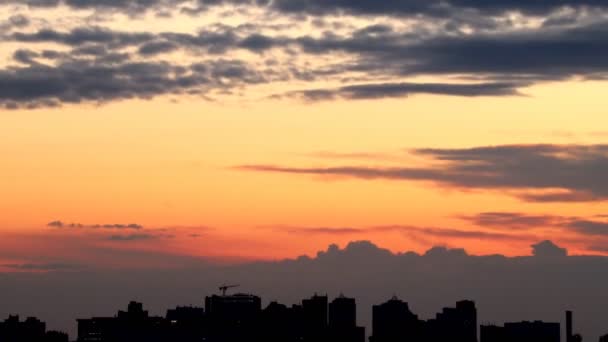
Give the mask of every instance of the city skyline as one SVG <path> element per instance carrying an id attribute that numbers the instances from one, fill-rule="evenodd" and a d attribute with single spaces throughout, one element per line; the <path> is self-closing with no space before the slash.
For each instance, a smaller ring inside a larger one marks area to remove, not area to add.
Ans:
<path id="1" fill-rule="evenodd" d="M 565 342 L 582 342 L 581 335 L 574 333 L 573 311 L 565 311 L 565 329 L 561 329 L 561 323 L 539 321 L 506 322 L 503 327 L 495 324 L 479 324 L 476 303 L 470 300 L 458 300 L 454 307 L 445 307 L 432 318 L 424 320 L 410 310 L 408 303 L 394 296 L 383 303 L 373 305 L 372 325 L 369 333 L 357 323 L 356 299 L 347 297 L 341 294 L 330 302 L 327 294 L 316 294 L 290 306 L 272 301 L 262 308 L 262 299 L 255 295 L 243 293 L 226 294 L 226 291 L 241 285 L 223 285 L 219 287 L 221 293 L 205 297 L 205 307 L 181 306 L 166 310 L 164 317 L 150 315 L 142 303 L 130 301 L 126 310 L 109 317 L 77 318 L 77 339 L 71 339 L 79 342 L 98 341 L 112 342 L 125 341 L 237 341 L 247 340 L 260 341 L 325 341 L 364 342 L 369 337 L 370 342 L 414 341 L 503 342 L 560 342 L 562 335 Z M 0 337 L 10 342 L 68 341 L 68 336 L 58 331 L 46 331 L 46 324 L 31 316 L 21 322 L 18 315 L 11 315 L 4 322 L 0 322 Z"/>
<path id="2" fill-rule="evenodd" d="M 171 306 L 201 303 L 204 294 L 218 293 L 217 284 L 241 285 L 249 292 L 258 294 L 270 301 L 285 303 L 298 303 L 302 293 L 327 293 L 334 297 L 344 293 L 357 298 L 360 324 L 371 327 L 372 306 L 396 295 L 407 300 L 415 312 L 425 319 L 433 317 L 437 309 L 463 298 L 473 298 L 482 310 L 483 324 L 527 320 L 562 321 L 563 312 L 570 310 L 576 312 L 576 327 L 586 340 L 605 334 L 606 322 L 603 310 L 608 279 L 604 271 L 608 266 L 608 257 L 569 255 L 568 250 L 548 241 L 532 245 L 532 256 L 512 257 L 497 255 L 479 256 L 467 254 L 466 250 L 435 247 L 422 254 L 411 252 L 397 254 L 366 241 L 358 241 L 343 248 L 333 245 L 314 256 L 280 261 L 217 265 L 190 258 L 170 259 L 149 259 L 154 262 L 180 264 L 179 268 L 166 269 L 148 268 L 104 270 L 78 268 L 71 265 L 57 265 L 53 272 L 36 272 L 6 273 L 0 275 L 0 293 L 3 297 L 0 318 L 13 313 L 37 317 L 45 321 L 50 329 L 69 331 L 74 336 L 74 317 L 84 317 L 101 314 L 110 315 L 117 308 L 132 299 L 146 303 L 151 313 L 158 315 Z"/>

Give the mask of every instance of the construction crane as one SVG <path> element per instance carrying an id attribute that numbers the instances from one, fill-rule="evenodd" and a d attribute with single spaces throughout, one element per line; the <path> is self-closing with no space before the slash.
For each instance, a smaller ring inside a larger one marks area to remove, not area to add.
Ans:
<path id="1" fill-rule="evenodd" d="M 225 284 L 221 286 L 220 285 L 219 289 L 222 293 L 222 296 L 226 296 L 226 291 L 231 288 L 239 287 L 241 285 L 235 284 L 237 285 L 225 285 Z"/>

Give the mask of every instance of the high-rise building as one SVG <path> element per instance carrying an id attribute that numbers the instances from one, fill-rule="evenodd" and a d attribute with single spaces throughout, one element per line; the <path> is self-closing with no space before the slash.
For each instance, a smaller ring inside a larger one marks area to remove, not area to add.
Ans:
<path id="1" fill-rule="evenodd" d="M 315 294 L 314 296 L 308 299 L 302 300 L 302 306 L 305 323 L 311 328 L 316 329 L 323 329 L 327 327 L 328 321 L 328 297 Z"/>
<path id="2" fill-rule="evenodd" d="M 394 297 L 392 299 L 382 304 L 373 306 L 372 311 L 372 335 L 370 339 L 371 342 L 397 342 L 414 341 L 420 338 L 422 322 L 419 321 L 418 316 L 414 314 L 410 311 L 408 303 L 402 301 Z"/>
<path id="3" fill-rule="evenodd" d="M 342 295 L 339 297 L 334 299 L 329 305 L 329 323 L 330 327 L 337 328 L 350 328 L 356 326 L 356 303 L 354 298 L 347 298 Z"/>
<path id="4" fill-rule="evenodd" d="M 329 332 L 330 336 L 329 340 L 333 342 L 365 342 L 365 327 L 357 327 L 356 322 L 356 303 L 354 298 L 347 298 L 342 295 L 339 297 L 334 299 L 329 305 Z"/>
<path id="5" fill-rule="evenodd" d="M 208 321 L 209 332 L 208 336 L 210 341 L 215 342 L 239 342 L 247 340 L 252 340 L 252 336 L 258 336 L 258 325 L 261 313 L 261 301 L 260 297 L 248 294 L 235 294 L 233 295 L 214 295 L 205 299 L 205 308 Z"/>
<path id="6" fill-rule="evenodd" d="M 326 340 L 328 331 L 328 297 L 315 294 L 314 296 L 308 299 L 304 299 L 302 302 L 302 324 L 304 339 L 306 341 L 317 342 Z"/>

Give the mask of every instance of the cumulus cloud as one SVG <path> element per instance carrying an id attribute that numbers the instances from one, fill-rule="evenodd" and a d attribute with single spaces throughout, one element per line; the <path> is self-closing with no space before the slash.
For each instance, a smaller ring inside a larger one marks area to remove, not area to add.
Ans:
<path id="1" fill-rule="evenodd" d="M 591 340 L 605 333 L 605 317 L 602 313 L 606 306 L 605 290 L 608 286 L 608 278 L 605 271 L 608 266 L 608 258 L 600 256 L 586 256 L 566 255 L 564 248 L 547 241 L 533 245 L 533 255 L 510 257 L 501 255 L 475 256 L 460 248 L 435 247 L 421 253 L 408 251 L 392 252 L 367 241 L 355 241 L 346 245 L 333 245 L 309 256 L 279 261 L 246 263 L 235 265 L 214 265 L 200 261 L 194 262 L 185 256 L 142 254 L 156 265 L 170 258 L 182 267 L 167 269 L 159 266 L 146 270 L 101 270 L 89 269 L 85 272 L 52 272 L 25 274 L 19 272 L 3 274 L 4 281 L 0 282 L 0 292 L 5 294 L 0 314 L 11 312 L 49 312 L 41 317 L 53 328 L 75 332 L 76 324 L 74 318 L 114 312 L 134 298 L 139 298 L 151 312 L 161 313 L 176 305 L 201 303 L 201 296 L 217 293 L 217 287 L 226 282 L 240 283 L 242 291 L 260 295 L 266 300 L 277 300 L 286 304 L 295 303 L 315 292 L 328 294 L 332 297 L 343 293 L 357 298 L 358 322 L 370 328 L 372 305 L 383 302 L 395 295 L 409 302 L 411 309 L 423 318 L 430 318 L 443 307 L 465 298 L 476 300 L 480 315 L 479 322 L 496 322 L 528 320 L 562 321 L 565 308 L 575 308 L 578 330 Z M 135 256 L 134 251 L 115 250 L 120 259 L 129 260 Z M 37 296 L 35 301 L 23 301 L 23 296 Z M 60 296 L 56 293 L 70 293 L 70 296 Z"/>

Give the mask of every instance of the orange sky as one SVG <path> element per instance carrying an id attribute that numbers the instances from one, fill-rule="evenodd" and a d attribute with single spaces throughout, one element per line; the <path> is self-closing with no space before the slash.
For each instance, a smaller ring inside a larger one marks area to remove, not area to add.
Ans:
<path id="1" fill-rule="evenodd" d="M 285 90 L 302 89 L 302 82 L 279 82 L 255 87 L 244 96 L 226 96 L 214 101 L 181 94 L 168 94 L 145 99 L 119 99 L 98 104 L 90 102 L 32 109 L 0 109 L 0 235 L 0 264 L 49 260 L 80 260 L 87 263 L 112 264 L 86 248 L 149 250 L 162 253 L 220 258 L 275 259 L 314 253 L 332 243 L 343 245 L 352 240 L 368 240 L 395 251 L 424 251 L 436 244 L 465 248 L 471 254 L 529 255 L 529 244 L 548 238 L 576 253 L 599 253 L 587 247 L 598 237 L 582 235 L 556 226 L 540 226 L 524 231 L 482 227 L 461 218 L 487 212 L 515 213 L 596 219 L 596 215 L 608 214 L 604 201 L 540 203 L 527 202 L 513 196 L 508 189 L 500 190 L 450 187 L 430 181 L 371 179 L 281 173 L 251 172 L 236 167 L 243 165 L 279 165 L 300 168 L 350 165 L 380 167 L 419 166 L 431 162 L 425 158 L 408 154 L 407 149 L 424 148 L 448 149 L 519 144 L 596 145 L 608 142 L 605 82 L 568 79 L 522 87 L 521 95 L 472 97 L 419 94 L 397 98 L 360 100 L 338 99 L 311 103 L 294 98 L 274 99 L 266 96 Z M 189 32 L 199 25 L 194 18 L 178 20 L 115 16 L 104 25 L 113 29 Z M 456 236 L 403 229 L 378 229 L 393 226 L 465 231 L 500 232 L 513 238 Z M 31 11 L 32 16 L 52 18 L 68 29 L 83 15 L 64 8 L 56 12 Z M 69 223 L 80 223 L 86 226 L 136 223 L 144 229 L 69 228 Z M 445 78 L 435 75 L 408 79 L 417 82 L 441 81 Z M 178 53 L 169 57 L 183 61 L 197 57 Z M 60 220 L 65 227 L 47 227 L 48 222 Z M 5 65 L 11 65 L 11 52 L 4 52 Z M 112 236 L 132 237 L 132 241 L 111 240 Z M 24 43 L 10 43 L 13 50 L 25 47 Z M 351 20 L 355 26 L 369 23 L 362 19 Z M 214 13 L 203 19 L 214 23 Z M 313 86 L 338 84 L 333 80 Z M 61 12 L 72 15 L 61 20 Z M 321 58 L 310 63 L 324 64 Z M 303 26 L 295 34 L 307 32 Z M 237 15 L 230 20 L 241 22 Z"/>

